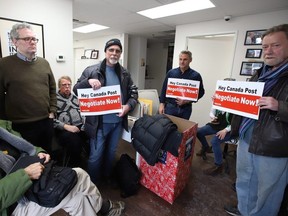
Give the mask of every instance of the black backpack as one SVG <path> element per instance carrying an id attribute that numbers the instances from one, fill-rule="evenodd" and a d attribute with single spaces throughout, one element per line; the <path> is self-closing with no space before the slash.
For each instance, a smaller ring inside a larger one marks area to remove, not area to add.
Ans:
<path id="1" fill-rule="evenodd" d="M 121 190 L 121 197 L 125 198 L 133 195 L 136 194 L 140 186 L 140 181 L 141 173 L 136 164 L 134 159 L 133 159 L 127 154 L 122 154 L 118 162 L 116 163 L 114 172 L 114 176 Z"/>
<path id="2" fill-rule="evenodd" d="M 25 195 L 29 200 L 37 203 L 41 206 L 48 207 L 54 207 L 60 203 L 63 200 L 76 184 L 78 180 L 76 171 L 69 167 L 64 167 L 56 166 L 54 161 L 51 161 L 47 164 L 45 164 L 45 169 L 39 180 L 34 181 L 33 184 L 25 194 Z"/>

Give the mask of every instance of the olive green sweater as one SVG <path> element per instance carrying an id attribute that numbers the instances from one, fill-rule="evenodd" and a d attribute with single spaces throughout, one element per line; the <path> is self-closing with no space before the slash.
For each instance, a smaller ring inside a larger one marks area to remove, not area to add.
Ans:
<path id="1" fill-rule="evenodd" d="M 47 118 L 51 112 L 56 113 L 57 106 L 56 91 L 56 83 L 51 69 L 49 64 L 45 59 L 38 57 L 36 61 L 30 62 L 21 60 L 17 55 L 13 55 L 0 59 L 0 119 L 8 119 L 15 123 L 25 123 L 32 122 Z"/>

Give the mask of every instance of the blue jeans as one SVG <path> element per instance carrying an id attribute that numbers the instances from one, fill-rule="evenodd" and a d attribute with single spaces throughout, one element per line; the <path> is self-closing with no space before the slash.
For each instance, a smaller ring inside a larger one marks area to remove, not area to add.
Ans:
<path id="1" fill-rule="evenodd" d="M 243 216 L 277 216 L 288 180 L 288 158 L 276 158 L 263 156 L 252 154 L 248 152 L 249 145 L 244 139 L 240 139 L 237 150 L 237 165 L 236 169 L 237 173 L 236 186 L 238 202 L 238 208 Z"/>
<path id="2" fill-rule="evenodd" d="M 231 139 L 231 137 L 230 133 L 227 133 L 223 140 L 219 139 L 216 135 L 212 137 L 211 142 L 214 155 L 214 163 L 217 165 L 221 165 L 223 162 L 223 158 L 222 154 L 221 143 L 222 143 Z M 212 135 L 217 133 L 218 131 L 214 129 L 209 125 L 206 125 L 197 129 L 197 137 L 201 143 L 202 144 L 202 148 L 208 148 L 209 146 L 207 141 L 206 138 L 207 135 Z"/>
<path id="3" fill-rule="evenodd" d="M 92 181 L 96 184 L 101 180 L 101 177 L 109 178 L 111 176 L 115 155 L 122 130 L 122 122 L 117 123 L 103 123 L 103 129 L 98 129 L 96 139 L 90 139 L 90 155 L 88 161 L 88 165 L 87 170 L 90 176 Z"/>
<path id="4" fill-rule="evenodd" d="M 165 111 L 164 109 L 165 114 L 171 115 L 185 119 L 189 120 L 192 112 L 192 105 L 187 105 L 184 107 L 180 107 L 176 105 L 169 103 L 167 103 L 165 107 Z"/>

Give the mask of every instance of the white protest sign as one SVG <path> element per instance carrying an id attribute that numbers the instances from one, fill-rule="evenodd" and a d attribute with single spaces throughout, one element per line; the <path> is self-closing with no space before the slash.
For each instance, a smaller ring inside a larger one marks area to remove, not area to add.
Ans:
<path id="1" fill-rule="evenodd" d="M 213 108 L 227 112 L 247 117 L 252 118 L 257 120 L 259 115 L 259 110 L 258 101 L 260 97 L 262 97 L 264 86 L 265 83 L 261 82 L 255 82 L 233 81 L 221 81 L 217 80 L 216 89 L 214 96 L 213 104 Z"/>
<path id="2" fill-rule="evenodd" d="M 120 89 L 120 85 L 113 85 L 115 86 L 101 87 L 101 88 L 97 90 L 93 90 L 92 88 L 82 89 L 77 89 L 78 95 L 79 104 L 81 113 L 81 115 L 87 116 L 96 115 L 100 115 L 112 113 L 118 113 L 122 111 L 121 93 Z"/>
<path id="3" fill-rule="evenodd" d="M 172 78 L 168 78 L 167 88 L 166 93 L 166 97 L 173 98 L 180 98 L 185 100 L 196 101 L 198 100 L 199 88 L 200 83 L 199 81 L 183 79 Z"/>

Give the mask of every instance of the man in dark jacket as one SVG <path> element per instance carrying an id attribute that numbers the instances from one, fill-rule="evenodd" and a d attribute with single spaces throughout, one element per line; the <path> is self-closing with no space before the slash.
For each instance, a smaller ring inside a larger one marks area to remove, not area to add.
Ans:
<path id="1" fill-rule="evenodd" d="M 260 110 L 259 119 L 255 120 L 248 118 L 242 118 L 239 131 L 239 142 L 237 152 L 237 175 L 236 186 L 238 202 L 238 209 L 231 209 L 229 205 L 224 208 L 230 215 L 276 216 L 279 210 L 285 189 L 288 182 L 288 147 L 287 143 L 288 137 L 288 24 L 283 24 L 267 30 L 262 37 L 263 58 L 265 63 L 264 67 L 258 70 L 257 72 L 249 81 L 265 82 L 263 94 L 258 103 Z M 236 122 L 232 120 L 232 126 Z"/>
<path id="2" fill-rule="evenodd" d="M 122 45 L 119 39 L 111 39 L 106 44 L 104 49 L 105 53 L 105 58 L 101 63 L 87 67 L 84 71 L 74 87 L 75 94 L 77 94 L 77 89 L 88 88 L 92 88 L 96 90 L 104 86 L 120 85 L 122 102 L 122 112 L 95 116 L 86 116 L 85 130 L 90 139 L 90 155 L 88 161 L 88 172 L 93 182 L 97 184 L 104 176 L 104 180 L 108 180 L 111 176 L 113 161 L 114 163 L 115 154 L 122 131 L 122 128 L 128 130 L 128 124 L 127 115 L 130 110 L 133 110 L 137 103 L 138 95 L 137 89 L 133 87 L 133 82 L 130 75 L 126 69 L 119 64 L 119 60 L 122 52 Z"/>
<path id="3" fill-rule="evenodd" d="M 166 92 L 168 84 L 168 79 L 173 78 L 189 80 L 199 81 L 199 89 L 198 100 L 193 103 L 195 103 L 201 98 L 202 98 L 205 92 L 202 78 L 200 74 L 196 71 L 192 69 L 189 65 L 192 61 L 192 53 L 187 50 L 183 50 L 179 55 L 179 67 L 172 69 L 168 71 L 163 84 L 160 97 L 159 114 L 167 114 L 182 118 L 189 120 L 192 112 L 192 101 L 181 99 L 183 98 L 170 98 L 166 97 Z"/>

